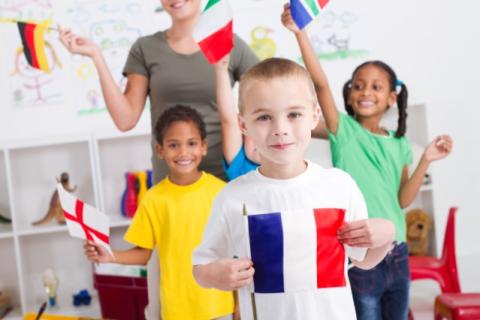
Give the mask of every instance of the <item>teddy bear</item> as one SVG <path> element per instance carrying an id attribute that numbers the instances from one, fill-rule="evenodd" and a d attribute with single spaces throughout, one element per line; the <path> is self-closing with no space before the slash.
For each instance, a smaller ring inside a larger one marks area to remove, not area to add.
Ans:
<path id="1" fill-rule="evenodd" d="M 407 233 L 407 243 L 409 250 L 410 255 L 417 256 L 426 256 L 428 249 L 428 237 L 432 222 L 430 215 L 423 210 L 418 208 L 416 208 L 408 211 L 406 215 Z"/>

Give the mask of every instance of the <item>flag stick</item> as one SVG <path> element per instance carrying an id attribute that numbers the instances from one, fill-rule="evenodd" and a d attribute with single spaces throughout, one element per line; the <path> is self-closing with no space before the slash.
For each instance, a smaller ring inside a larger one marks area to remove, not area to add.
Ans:
<path id="1" fill-rule="evenodd" d="M 250 244 L 248 238 L 249 240 L 248 221 L 248 215 L 245 203 L 244 202 L 242 212 L 244 219 L 244 223 L 245 231 L 247 246 L 247 253 L 250 258 L 251 258 L 250 249 L 249 251 Z M 256 304 L 254 292 L 252 289 L 250 293 L 252 307 L 253 315 L 253 319 L 256 320 L 258 319 L 257 316 Z"/>
<path id="2" fill-rule="evenodd" d="M 39 24 L 39 23 L 23 21 L 15 19 L 9 18 L 0 18 L 0 23 L 28 23 Z M 58 28 L 52 27 L 48 27 L 47 30 L 57 31 L 57 32 L 59 31 Z"/>

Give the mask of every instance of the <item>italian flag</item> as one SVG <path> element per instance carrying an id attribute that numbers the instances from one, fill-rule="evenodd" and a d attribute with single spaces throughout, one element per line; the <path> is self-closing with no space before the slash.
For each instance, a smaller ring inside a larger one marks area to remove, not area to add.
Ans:
<path id="1" fill-rule="evenodd" d="M 217 62 L 231 51 L 233 47 L 233 22 L 231 9 L 227 0 L 209 0 L 200 16 L 199 21 L 194 31 L 194 39 L 199 45 L 207 60 L 212 64 Z"/>

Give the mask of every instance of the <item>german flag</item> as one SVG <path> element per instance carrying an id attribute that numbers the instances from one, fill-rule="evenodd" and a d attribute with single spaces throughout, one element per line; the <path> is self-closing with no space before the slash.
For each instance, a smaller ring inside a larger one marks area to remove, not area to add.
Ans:
<path id="1" fill-rule="evenodd" d="M 31 66 L 46 72 L 50 70 L 45 52 L 45 48 L 44 33 L 48 29 L 48 25 L 44 24 L 40 24 L 21 22 L 17 22 L 17 24 L 23 44 L 24 52 L 26 59 Z"/>

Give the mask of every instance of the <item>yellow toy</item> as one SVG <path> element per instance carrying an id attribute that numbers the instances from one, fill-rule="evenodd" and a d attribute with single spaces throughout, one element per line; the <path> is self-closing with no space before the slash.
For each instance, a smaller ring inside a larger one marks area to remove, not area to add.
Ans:
<path id="1" fill-rule="evenodd" d="M 250 42 L 249 46 L 254 52 L 261 61 L 268 58 L 274 57 L 276 53 L 276 44 L 273 39 L 268 37 L 269 32 L 270 33 L 274 31 L 266 27 L 258 26 L 251 30 L 251 37 L 252 41 Z"/>
<path id="2" fill-rule="evenodd" d="M 135 174 L 138 180 L 138 186 L 139 186 L 137 203 L 140 203 L 143 196 L 146 192 L 148 188 L 147 185 L 147 172 L 145 171 L 137 171 L 139 172 L 135 172 Z"/>

